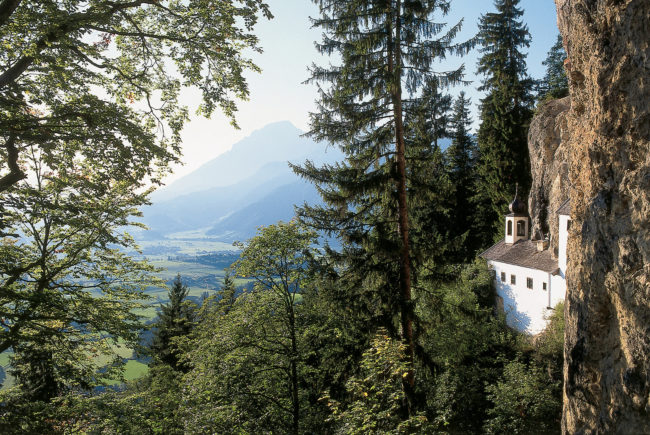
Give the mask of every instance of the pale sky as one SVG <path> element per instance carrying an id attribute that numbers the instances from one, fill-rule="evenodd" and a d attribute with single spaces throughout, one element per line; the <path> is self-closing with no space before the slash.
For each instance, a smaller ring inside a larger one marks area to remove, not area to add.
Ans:
<path id="1" fill-rule="evenodd" d="M 315 110 L 316 86 L 301 84 L 310 76 L 306 68 L 313 62 L 326 65 L 329 59 L 318 54 L 313 42 L 321 39 L 321 30 L 311 28 L 309 18 L 318 16 L 318 8 L 310 0 L 266 0 L 275 18 L 271 21 L 261 20 L 255 30 L 264 52 L 253 56 L 255 62 L 263 69 L 261 74 L 247 73 L 250 92 L 249 101 L 239 103 L 237 118 L 240 130 L 234 129 L 223 115 L 217 112 L 209 120 L 195 115 L 182 132 L 184 166 L 178 166 L 164 181 L 169 183 L 193 171 L 203 164 L 231 148 L 233 144 L 266 125 L 273 122 L 287 120 L 303 131 L 308 129 L 308 112 Z M 522 0 L 520 5 L 525 12 L 523 19 L 528 26 L 532 39 L 527 58 L 529 74 L 535 78 L 541 78 L 544 74 L 544 68 L 541 64 L 557 36 L 556 13 L 554 0 Z M 449 16 L 435 20 L 452 24 L 464 17 L 463 31 L 456 40 L 460 41 L 469 38 L 477 32 L 477 25 L 480 15 L 495 10 L 491 0 L 453 0 Z M 474 125 L 476 129 L 478 119 L 477 106 L 481 94 L 476 90 L 481 78 L 475 75 L 478 52 L 475 48 L 469 55 L 461 59 L 451 58 L 441 66 L 441 70 L 457 68 L 461 63 L 465 63 L 466 79 L 473 82 L 470 86 L 451 88 L 450 93 L 455 94 L 463 90 L 472 98 Z M 183 90 L 182 102 L 192 108 L 196 108 L 201 94 L 192 90 Z"/>

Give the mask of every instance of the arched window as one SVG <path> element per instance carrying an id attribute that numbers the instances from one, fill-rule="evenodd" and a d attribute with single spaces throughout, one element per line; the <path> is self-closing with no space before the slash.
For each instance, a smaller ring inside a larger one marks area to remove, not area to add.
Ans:
<path id="1" fill-rule="evenodd" d="M 517 236 L 525 236 L 525 222 L 523 221 L 518 221 L 517 224 Z"/>
<path id="2" fill-rule="evenodd" d="M 507 225 L 507 235 L 510 236 L 512 235 L 512 221 L 510 220 L 508 220 Z"/>

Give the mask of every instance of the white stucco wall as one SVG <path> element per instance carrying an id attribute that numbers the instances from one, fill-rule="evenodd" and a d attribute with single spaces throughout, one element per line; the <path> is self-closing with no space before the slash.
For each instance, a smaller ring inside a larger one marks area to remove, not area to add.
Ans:
<path id="1" fill-rule="evenodd" d="M 566 295 L 566 281 L 564 276 L 560 275 L 552 276 L 551 295 L 551 302 L 550 306 L 554 307 L 560 302 L 564 302 Z"/>
<path id="2" fill-rule="evenodd" d="M 566 290 L 565 279 L 561 276 L 553 276 L 546 272 L 494 261 L 488 261 L 489 266 L 495 271 L 495 285 L 497 293 L 503 300 L 503 305 L 508 324 L 517 330 L 531 334 L 537 334 L 545 328 L 547 323 L 547 318 L 550 313 L 548 306 L 553 307 L 559 302 L 564 300 Z M 533 289 L 527 288 L 527 278 L 533 278 Z M 511 277 L 514 273 L 516 277 L 516 285 L 511 285 Z M 502 271 L 506 273 L 506 280 L 502 283 L 501 276 Z M 542 290 L 544 282 L 547 286 L 546 290 Z"/>

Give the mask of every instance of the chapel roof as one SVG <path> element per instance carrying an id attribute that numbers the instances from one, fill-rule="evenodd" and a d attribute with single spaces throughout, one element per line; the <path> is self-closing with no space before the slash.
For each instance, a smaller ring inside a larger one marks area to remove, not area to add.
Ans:
<path id="1" fill-rule="evenodd" d="M 504 239 L 494 245 L 479 255 L 481 257 L 487 260 L 495 261 L 527 268 L 540 270 L 546 272 L 555 272 L 558 267 L 558 261 L 552 255 L 549 249 L 538 251 L 536 241 L 526 240 L 520 240 L 512 244 L 506 244 Z"/>

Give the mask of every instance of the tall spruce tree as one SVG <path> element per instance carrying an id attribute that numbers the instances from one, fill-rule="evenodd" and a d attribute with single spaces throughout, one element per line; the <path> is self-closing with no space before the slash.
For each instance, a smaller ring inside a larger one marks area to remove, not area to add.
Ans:
<path id="1" fill-rule="evenodd" d="M 420 286 L 421 279 L 446 280 L 448 271 L 448 264 L 458 261 L 459 241 L 453 237 L 455 225 L 453 218 L 453 186 L 445 168 L 444 155 L 439 145 L 441 139 L 450 137 L 452 98 L 448 93 L 443 92 L 437 77 L 430 77 L 425 80 L 420 97 L 408 102 L 409 115 L 405 122 L 408 170 L 409 216 L 411 223 L 410 239 L 412 244 L 411 251 L 413 259 L 413 280 L 415 289 Z M 423 275 L 420 267 L 425 258 L 429 267 Z M 436 265 L 432 270 L 430 265 Z"/>
<path id="2" fill-rule="evenodd" d="M 155 359 L 155 363 L 163 363 L 168 365 L 177 371 L 186 371 L 187 369 L 179 359 L 179 350 L 172 340 L 175 337 L 187 336 L 192 330 L 195 314 L 195 309 L 186 299 L 189 293 L 189 289 L 183 283 L 179 273 L 173 281 L 172 287 L 169 291 L 169 303 L 162 305 L 156 324 L 156 328 L 152 345 L 152 349 Z"/>
<path id="3" fill-rule="evenodd" d="M 527 194 L 531 181 L 527 137 L 528 127 L 532 114 L 533 99 L 532 92 L 533 82 L 527 74 L 525 55 L 521 49 L 529 46 L 530 36 L 527 27 L 520 19 L 524 12 L 518 6 L 520 0 L 495 0 L 496 12 L 481 15 L 479 26 L 480 56 L 477 72 L 485 76 L 479 89 L 487 94 L 481 101 L 478 140 L 480 153 L 479 166 L 480 181 L 476 198 L 477 221 L 484 223 L 478 235 L 483 245 L 491 243 L 501 227 L 501 218 L 508 202 L 512 199 L 518 182 L 520 194 Z"/>
<path id="4" fill-rule="evenodd" d="M 546 68 L 546 72 L 544 78 L 540 81 L 538 90 L 539 94 L 538 100 L 542 102 L 547 100 L 561 98 L 568 96 L 568 81 L 564 67 L 564 62 L 567 56 L 563 46 L 561 35 L 558 34 L 556 41 L 547 54 L 547 58 L 542 63 Z"/>
<path id="5" fill-rule="evenodd" d="M 342 64 L 327 68 L 312 66 L 312 81 L 329 83 L 319 89 L 318 112 L 311 114 L 311 137 L 337 144 L 346 156 L 345 161 L 319 168 L 307 161 L 303 167 L 294 167 L 297 173 L 316 183 L 325 203 L 322 207 L 305 207 L 298 211 L 300 218 L 314 227 L 339 237 L 343 244 L 341 252 L 329 251 L 329 257 L 336 265 L 335 271 L 344 277 L 340 281 L 350 306 L 368 317 L 367 329 L 383 325 L 395 334 L 394 319 L 399 319 L 401 337 L 406 345 L 406 359 L 413 362 L 415 348 L 413 334 L 412 283 L 413 276 L 408 187 L 410 182 L 412 165 L 409 138 L 418 137 L 407 121 L 420 110 L 421 88 L 435 77 L 442 86 L 461 81 L 463 72 L 462 67 L 450 73 L 436 74 L 432 69 L 433 62 L 450 54 L 464 54 L 472 43 L 453 43 L 454 38 L 461 27 L 461 21 L 448 29 L 432 20 L 435 12 L 445 15 L 449 9 L 449 1 L 355 0 L 313 0 L 320 8 L 321 16 L 312 23 L 324 31 L 323 41 L 316 48 L 323 54 L 339 54 Z M 412 413 L 414 374 L 411 369 L 403 381 L 409 409 Z M 432 142 L 420 145 L 432 147 Z"/>
<path id="6" fill-rule="evenodd" d="M 446 151 L 446 159 L 450 180 L 454 187 L 453 213 L 455 225 L 454 237 L 459 238 L 463 246 L 461 255 L 465 261 L 474 257 L 475 250 L 479 248 L 476 244 L 476 237 L 469 237 L 468 233 L 474 225 L 470 212 L 472 205 L 470 200 L 476 187 L 477 179 L 476 169 L 478 151 L 475 139 L 470 130 L 472 122 L 470 115 L 471 100 L 462 91 L 454 103 L 450 124 L 450 134 L 453 142 Z"/>

